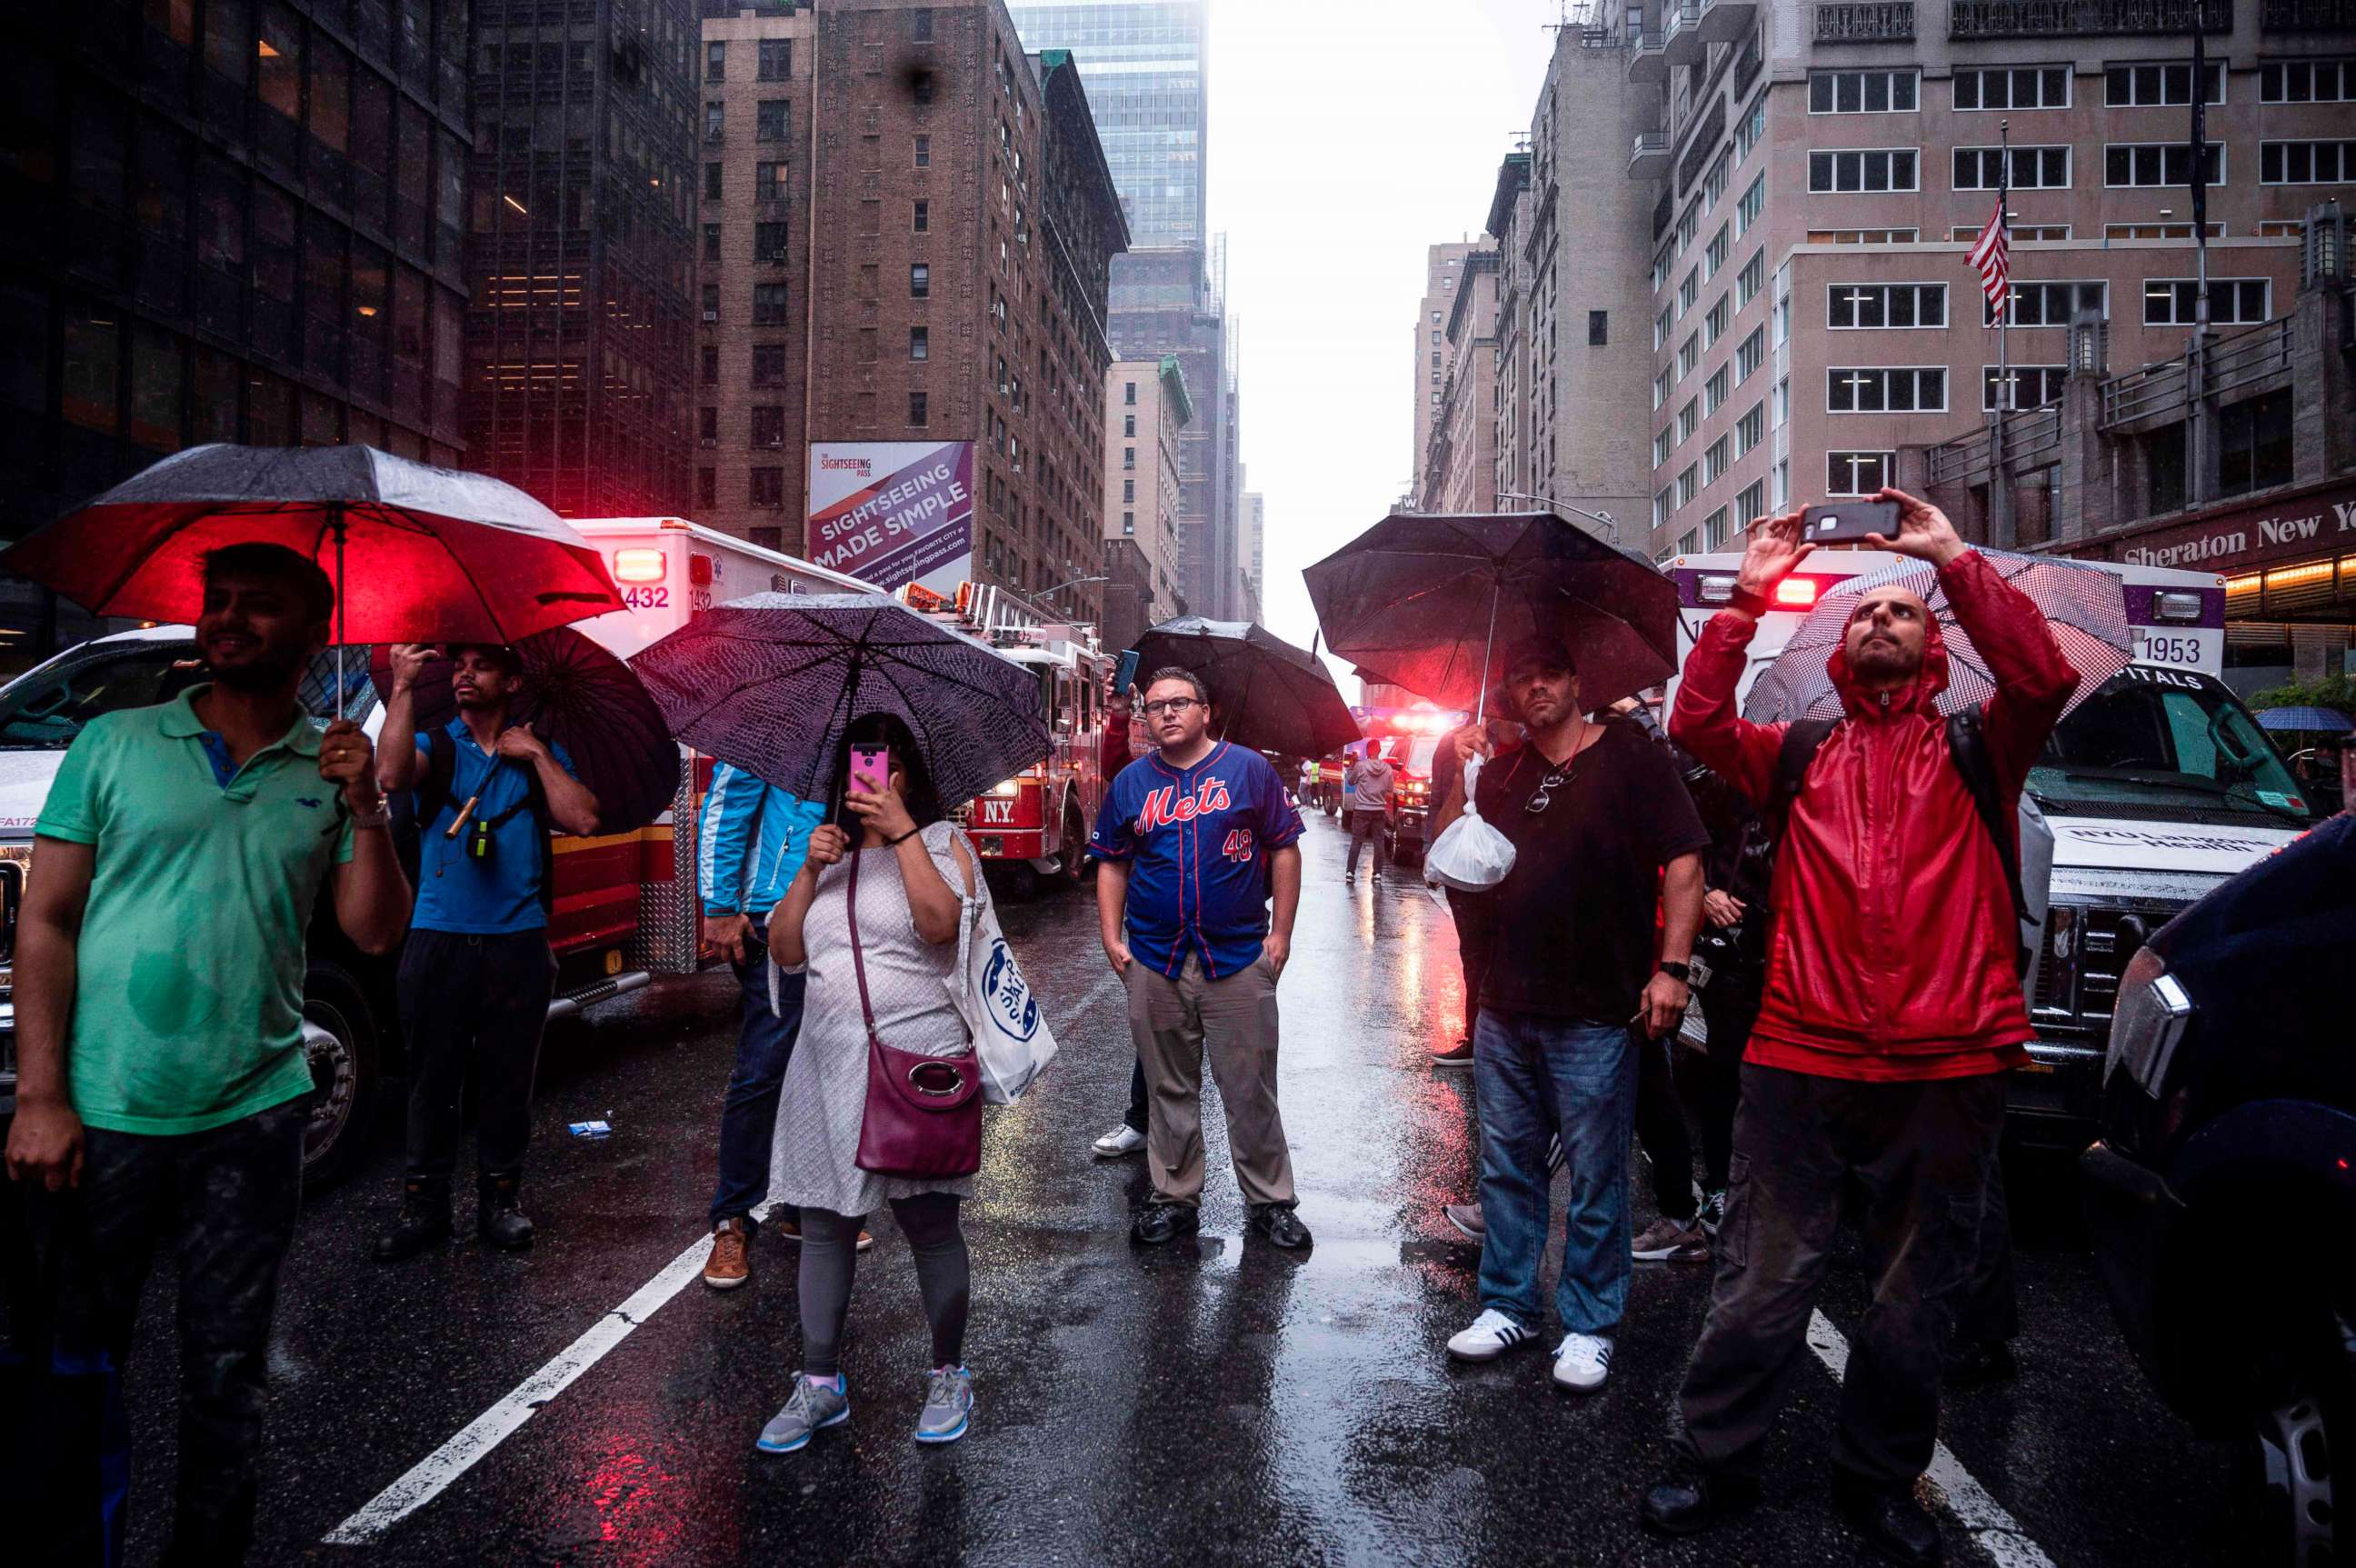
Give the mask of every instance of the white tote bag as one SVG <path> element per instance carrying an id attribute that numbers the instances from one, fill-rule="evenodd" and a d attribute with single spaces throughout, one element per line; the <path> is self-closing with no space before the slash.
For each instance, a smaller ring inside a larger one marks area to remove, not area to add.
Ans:
<path id="1" fill-rule="evenodd" d="M 963 906 L 956 974 L 949 987 L 971 1036 L 982 1076 L 984 1101 L 992 1104 L 1011 1104 L 1025 1092 L 1056 1054 L 1058 1044 L 1002 933 L 975 856 L 973 890 L 960 892 Z M 959 833 L 970 857 L 973 845 Z"/>
<path id="2" fill-rule="evenodd" d="M 1513 868 L 1516 854 L 1514 844 L 1497 828 L 1482 819 L 1474 803 L 1474 788 L 1483 758 L 1475 755 L 1465 761 L 1462 788 L 1466 802 L 1462 812 L 1432 843 L 1426 856 L 1426 878 L 1462 891 L 1482 891 L 1496 886 Z"/>

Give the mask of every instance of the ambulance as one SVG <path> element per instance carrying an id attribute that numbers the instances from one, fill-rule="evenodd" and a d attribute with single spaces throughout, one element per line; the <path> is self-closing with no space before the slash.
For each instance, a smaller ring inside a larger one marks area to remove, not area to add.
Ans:
<path id="1" fill-rule="evenodd" d="M 2222 680 L 2226 580 L 2211 573 L 2085 562 L 2122 581 L 2135 660 L 2063 719 L 2029 775 L 2028 789 L 2054 835 L 2048 908 L 2028 997 L 2036 1037 L 2028 1068 L 2010 1078 L 2010 1132 L 2024 1145 L 2082 1149 L 2096 1120 L 2107 1035 L 2122 972 L 2150 933 L 2206 892 L 2323 820 L 2329 809 L 2308 797 L 2265 732 Z M 1743 696 L 1818 600 L 1847 579 L 1896 566 L 1907 558 L 1878 551 L 1818 549 L 1783 584 L 1749 647 Z M 1740 555 L 1676 555 L 1662 565 L 1678 589 L 1682 655 L 1732 593 Z M 1686 1029 L 1699 1035 L 1698 1008 Z"/>
<path id="2" fill-rule="evenodd" d="M 694 826 L 712 763 L 682 747 L 679 793 L 662 819 L 634 832 L 553 839 L 554 907 L 549 935 L 560 966 L 552 1019 L 646 986 L 656 973 L 691 973 L 702 961 Z M 189 627 L 157 625 L 79 643 L 0 688 L 0 1118 L 14 1112 L 15 1076 L 12 970 L 16 918 L 32 854 L 34 826 L 66 748 L 90 720 L 109 711 L 167 701 L 203 676 Z M 678 518 L 576 520 L 572 525 L 602 552 L 626 602 L 623 609 L 576 625 L 579 630 L 626 659 L 715 604 L 761 592 L 878 592 L 874 585 Z M 362 956 L 343 939 L 324 904 L 310 938 L 304 1030 L 316 1090 L 305 1144 L 305 1177 L 317 1183 L 346 1173 L 363 1155 L 381 1079 L 402 1069 L 391 961 Z M 366 680 L 367 650 L 346 650 L 343 709 L 375 733 L 382 714 Z M 304 695 L 312 713 L 325 712 L 335 690 L 333 650 L 317 663 Z"/>

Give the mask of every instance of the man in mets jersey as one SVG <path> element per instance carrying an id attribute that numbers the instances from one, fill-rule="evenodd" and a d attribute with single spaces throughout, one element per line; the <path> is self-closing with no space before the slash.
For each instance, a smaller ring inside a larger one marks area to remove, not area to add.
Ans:
<path id="1" fill-rule="evenodd" d="M 1148 1157 L 1155 1194 L 1132 1225 L 1132 1240 L 1153 1246 L 1196 1231 L 1205 1162 L 1201 1129 L 1201 1071 L 1205 1050 L 1224 1102 L 1237 1184 L 1250 1209 L 1249 1230 L 1281 1249 L 1306 1248 L 1311 1235 L 1297 1217 L 1290 1159 L 1277 1099 L 1278 980 L 1285 965 L 1300 893 L 1301 822 L 1273 768 L 1258 754 L 1211 738 L 1209 692 L 1191 671 L 1165 667 L 1147 682 L 1142 712 L 1158 750 L 1130 764 L 1110 786 L 1089 850 L 1102 861 L 1098 884 L 1101 937 L 1111 965 L 1127 985 L 1130 1026 L 1150 1090 Z"/>

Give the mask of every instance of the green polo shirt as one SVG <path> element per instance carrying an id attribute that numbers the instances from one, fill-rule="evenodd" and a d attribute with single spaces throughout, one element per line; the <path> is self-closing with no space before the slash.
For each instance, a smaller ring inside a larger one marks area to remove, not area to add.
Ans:
<path id="1" fill-rule="evenodd" d="M 195 714 L 199 685 L 166 704 L 106 714 L 90 723 L 67 752 L 35 829 L 39 836 L 94 846 L 93 879 L 77 946 L 78 981 L 68 1043 L 70 1101 L 88 1126 L 141 1134 L 180 1134 L 206 1131 L 309 1092 L 312 1084 L 300 1031 L 307 928 L 329 868 L 352 858 L 352 828 L 335 810 L 334 789 L 318 776 L 319 730 L 305 717 L 224 780 L 226 755 Z"/>

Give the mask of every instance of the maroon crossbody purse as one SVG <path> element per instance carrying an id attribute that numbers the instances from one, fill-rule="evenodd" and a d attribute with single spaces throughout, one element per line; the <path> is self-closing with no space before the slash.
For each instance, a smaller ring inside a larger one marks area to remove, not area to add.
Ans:
<path id="1" fill-rule="evenodd" d="M 857 904 L 860 852 L 852 850 L 847 901 L 849 930 L 868 1045 L 868 1074 L 863 1116 L 855 1165 L 869 1173 L 911 1179 L 942 1179 L 974 1175 L 980 1165 L 981 1084 L 978 1058 L 972 1050 L 944 1058 L 897 1049 L 880 1039 L 866 982 L 858 929 Z"/>

